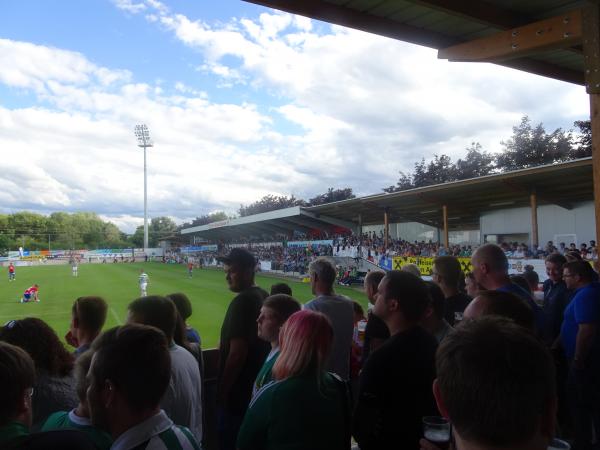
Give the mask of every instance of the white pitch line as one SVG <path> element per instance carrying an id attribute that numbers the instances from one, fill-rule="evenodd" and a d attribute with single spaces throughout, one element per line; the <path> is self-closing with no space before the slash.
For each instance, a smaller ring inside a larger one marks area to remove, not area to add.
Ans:
<path id="1" fill-rule="evenodd" d="M 118 324 L 118 325 L 122 325 L 122 321 L 119 318 L 117 314 L 113 308 L 111 306 L 110 310 L 113 316 Z"/>

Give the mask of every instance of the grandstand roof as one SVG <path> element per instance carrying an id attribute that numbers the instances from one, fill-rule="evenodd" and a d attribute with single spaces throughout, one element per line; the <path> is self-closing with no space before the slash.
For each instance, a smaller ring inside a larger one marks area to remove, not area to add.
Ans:
<path id="1" fill-rule="evenodd" d="M 241 237 L 280 234 L 289 234 L 294 231 L 307 232 L 329 228 L 333 226 L 352 228 L 356 225 L 343 219 L 328 217 L 327 215 L 313 212 L 297 206 L 263 213 L 216 222 L 206 225 L 183 229 L 180 234 L 187 235 L 194 234 L 209 239 L 235 239 Z"/>
<path id="2" fill-rule="evenodd" d="M 580 28 L 583 19 L 576 11 L 586 6 L 585 0 L 485 0 L 301 0 L 245 0 L 253 3 L 376 34 L 440 50 L 438 57 L 444 59 L 467 61 L 485 61 L 577 84 L 584 84 L 584 58 Z M 527 25 L 536 22 L 540 24 L 532 33 L 528 33 Z M 508 31 L 519 30 L 511 35 L 501 34 Z M 564 23 L 564 15 L 570 13 L 568 22 Z M 459 47 L 467 42 L 474 45 Z M 557 18 L 555 23 L 549 18 Z"/>
<path id="3" fill-rule="evenodd" d="M 359 215 L 363 225 L 383 224 L 384 210 L 388 210 L 389 222 L 417 222 L 443 228 L 442 206 L 448 207 L 449 229 L 479 229 L 480 214 L 487 211 L 526 206 L 530 206 L 530 194 L 536 192 L 538 205 L 553 204 L 570 210 L 577 203 L 593 199 L 592 158 L 585 158 L 563 163 L 542 166 L 419 188 L 392 193 L 383 193 L 311 207 L 294 207 L 187 228 L 181 231 L 182 235 L 198 235 L 208 239 L 236 239 L 242 237 L 281 234 L 288 234 L 293 231 L 308 232 L 317 229 L 330 229 L 334 226 L 356 229 L 359 224 Z"/>
<path id="4" fill-rule="evenodd" d="M 577 202 L 593 199 L 592 158 L 584 158 L 568 162 L 542 166 L 413 189 L 392 193 L 384 193 L 307 208 L 310 212 L 357 223 L 361 214 L 363 225 L 383 223 L 383 211 L 388 207 L 391 222 L 417 222 L 443 228 L 442 205 L 448 206 L 449 229 L 478 229 L 480 212 L 530 205 L 530 194 L 535 191 L 538 204 L 554 204 L 570 210 Z"/>

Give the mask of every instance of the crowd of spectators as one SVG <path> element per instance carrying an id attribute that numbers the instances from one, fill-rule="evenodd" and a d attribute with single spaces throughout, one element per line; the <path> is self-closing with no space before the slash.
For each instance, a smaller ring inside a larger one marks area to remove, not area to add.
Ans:
<path id="1" fill-rule="evenodd" d="M 472 274 L 463 274 L 459 260 L 451 255 L 435 256 L 430 283 L 410 270 L 370 271 L 363 282 L 370 306 L 366 315 L 359 304 L 335 291 L 336 269 L 327 258 L 318 257 L 309 264 L 309 280 L 313 298 L 302 307 L 286 283 L 273 284 L 270 294 L 255 284 L 257 257 L 239 245 L 221 257 L 228 287 L 234 293 L 221 326 L 215 422 L 204 420 L 205 402 L 200 334 L 186 323 L 192 313 L 192 302 L 182 293 L 137 298 L 129 304 L 127 324 L 103 331 L 109 304 L 99 296 L 80 297 L 74 301 L 66 340 L 75 350 L 69 353 L 53 330 L 41 319 L 10 320 L 0 331 L 0 448 L 7 449 L 196 450 L 207 444 L 206 434 L 217 436 L 219 450 L 254 450 L 288 448 L 319 450 L 350 450 L 352 437 L 361 450 L 412 449 L 436 450 L 440 448 L 496 450 L 520 449 L 545 450 L 556 436 L 570 440 L 574 450 L 595 450 L 599 447 L 600 413 L 600 287 L 598 275 L 582 257 L 554 252 L 544 258 L 548 279 L 541 286 L 530 268 L 520 279 L 509 277 L 506 249 L 486 243 L 471 255 Z M 431 435 L 423 428 L 425 416 L 444 426 Z"/>

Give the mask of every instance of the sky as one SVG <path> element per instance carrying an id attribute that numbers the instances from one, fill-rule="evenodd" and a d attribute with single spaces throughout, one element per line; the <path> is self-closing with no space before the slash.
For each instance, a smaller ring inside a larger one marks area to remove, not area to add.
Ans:
<path id="1" fill-rule="evenodd" d="M 253 5 L 240 0 L 9 0 L 0 2 L 0 214 L 26 210 L 46 214 L 57 211 L 92 211 L 131 234 L 143 221 L 143 150 L 138 147 L 133 131 L 136 124 L 147 124 L 155 146 L 148 149 L 148 216 L 169 216 L 179 223 L 219 210 L 234 215 L 241 204 L 249 204 L 268 194 L 309 198 L 333 188 L 351 187 L 357 195 L 375 194 L 398 180 L 398 171 L 410 171 L 416 161 L 441 153 L 460 159 L 472 142 L 479 142 L 486 151 L 498 152 L 524 114 L 535 124 L 542 122 L 548 131 L 573 128 L 573 121 L 589 119 L 589 104 L 585 88 L 489 64 L 439 61 L 434 50 Z"/>

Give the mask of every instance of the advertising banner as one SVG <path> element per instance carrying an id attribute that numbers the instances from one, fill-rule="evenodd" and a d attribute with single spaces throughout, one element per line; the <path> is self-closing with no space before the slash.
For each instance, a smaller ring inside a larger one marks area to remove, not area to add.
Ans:
<path id="1" fill-rule="evenodd" d="M 287 244 L 288 247 L 306 247 L 310 246 L 327 245 L 332 245 L 334 241 L 330 240 L 318 240 L 314 241 L 289 241 Z"/>
<path id="2" fill-rule="evenodd" d="M 269 272 L 273 269 L 271 269 L 272 265 L 271 261 L 261 260 L 259 262 L 259 270 L 265 272 Z"/>

